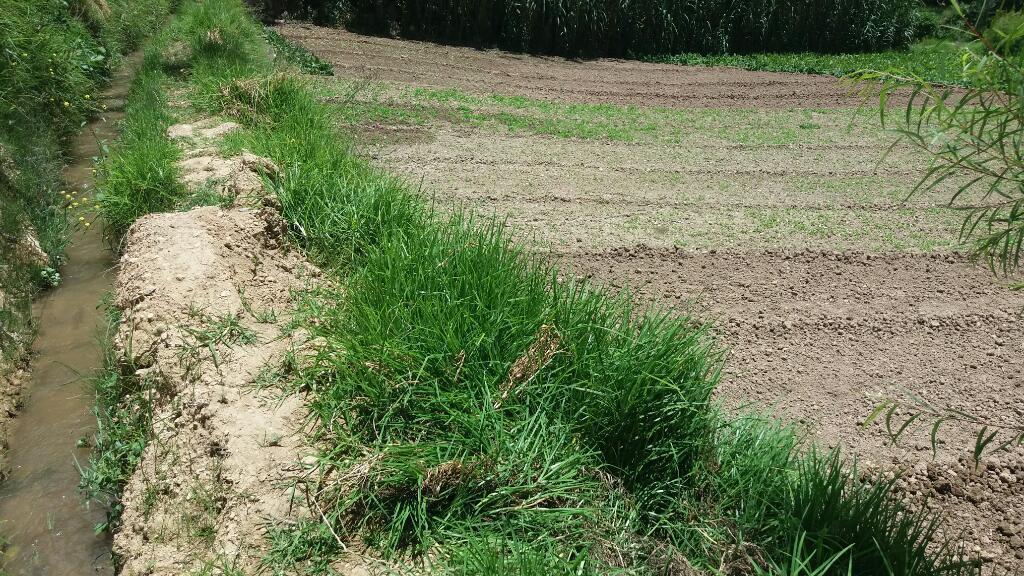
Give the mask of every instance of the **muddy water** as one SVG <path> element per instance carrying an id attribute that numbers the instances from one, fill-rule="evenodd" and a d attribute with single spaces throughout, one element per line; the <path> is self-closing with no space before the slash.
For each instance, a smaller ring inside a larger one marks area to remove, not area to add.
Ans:
<path id="1" fill-rule="evenodd" d="M 102 327 L 102 312 L 96 307 L 112 283 L 114 258 L 101 239 L 98 223 L 76 235 L 68 252 L 69 261 L 62 271 L 62 286 L 38 299 L 34 308 L 39 330 L 34 346 L 33 373 L 23 410 L 12 423 L 9 456 L 11 475 L 0 487 L 0 533 L 9 540 L 4 568 L 13 576 L 66 576 L 112 574 L 109 538 L 95 534 L 94 527 L 105 518 L 105 510 L 87 506 L 77 487 L 80 476 L 75 462 L 86 464 L 89 450 L 75 445 L 80 438 L 90 438 L 96 427 L 91 410 L 95 399 L 84 378 L 102 365 L 98 336 Z M 91 196 L 93 158 L 99 154 L 101 142 L 113 140 L 130 79 L 140 59 L 135 55 L 117 73 L 101 101 L 107 105 L 107 112 L 85 129 L 73 147 L 73 154 L 64 176 L 68 189 L 82 191 Z"/>

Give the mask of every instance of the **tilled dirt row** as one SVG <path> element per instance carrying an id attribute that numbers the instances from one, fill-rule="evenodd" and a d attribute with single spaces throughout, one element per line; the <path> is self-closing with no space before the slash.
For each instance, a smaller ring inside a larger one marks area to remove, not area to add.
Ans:
<path id="1" fill-rule="evenodd" d="M 125 369 L 122 386 L 141 388 L 152 406 L 152 436 L 122 496 L 123 514 L 112 544 L 123 575 L 211 574 L 226 570 L 256 574 L 265 552 L 267 526 L 294 522 L 308 512 L 291 484 L 310 450 L 301 434 L 306 411 L 301 398 L 283 394 L 273 383 L 273 375 L 286 358 L 303 350 L 309 335 L 286 329 L 296 294 L 316 282 L 320 272 L 285 244 L 286 224 L 270 200 L 262 202 L 262 174 L 273 175 L 277 169 L 268 160 L 246 153 L 234 158 L 220 158 L 210 147 L 215 139 L 238 126 L 231 124 L 174 125 L 169 133 L 181 142 L 187 158 L 179 163 L 183 182 L 191 187 L 212 186 L 235 201 L 231 207 L 200 207 L 188 211 L 145 215 L 133 224 L 125 238 L 116 288 L 116 305 L 123 315 L 115 344 Z"/>
<path id="2" fill-rule="evenodd" d="M 341 75 L 430 87 L 454 87 L 476 93 L 497 93 L 576 102 L 611 103 L 652 106 L 707 107 L 754 107 L 765 108 L 858 106 L 860 99 L 835 78 L 811 75 L 753 72 L 736 69 L 689 67 L 610 59 L 580 61 L 514 54 L 493 50 L 483 50 L 363 36 L 336 29 L 300 24 L 286 24 L 277 28 L 280 33 L 303 45 L 331 63 Z"/>
<path id="3" fill-rule="evenodd" d="M 374 147 L 370 152 L 380 164 L 420 185 L 443 201 L 502 215 L 517 232 L 531 236 L 540 244 L 587 249 L 644 244 L 653 246 L 737 249 L 785 247 L 877 251 L 900 249 L 925 250 L 954 243 L 961 215 L 936 204 L 943 196 L 919 196 L 909 203 L 903 201 L 923 168 L 921 159 L 905 152 L 894 154 L 879 165 L 884 140 L 876 140 L 876 148 L 845 149 L 840 146 L 767 146 L 742 148 L 643 145 L 595 140 L 584 141 L 533 135 L 518 136 L 437 123 L 431 141 Z"/>

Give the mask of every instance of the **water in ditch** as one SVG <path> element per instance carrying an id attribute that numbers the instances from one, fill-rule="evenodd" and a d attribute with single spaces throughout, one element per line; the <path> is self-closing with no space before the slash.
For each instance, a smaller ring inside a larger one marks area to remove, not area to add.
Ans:
<path id="1" fill-rule="evenodd" d="M 67 576 L 112 574 L 109 536 L 95 533 L 94 527 L 105 519 L 105 510 L 87 506 L 78 488 L 79 474 L 76 463 L 86 464 L 89 449 L 77 445 L 79 438 L 91 438 L 96 426 L 91 410 L 95 400 L 86 379 L 103 364 L 99 336 L 103 325 L 102 312 L 98 307 L 102 297 L 112 287 L 114 259 L 101 237 L 98 223 L 76 233 L 68 250 L 68 264 L 61 270 L 62 282 L 59 288 L 42 295 L 33 306 L 39 330 L 33 348 L 31 381 L 23 392 L 26 396 L 23 408 L 11 424 L 9 453 L 10 475 L 0 486 L 0 535 L 7 540 L 3 569 L 12 576 Z M 133 56 L 122 66 L 101 98 L 108 110 L 84 129 L 74 144 L 64 176 L 67 189 L 82 191 L 91 196 L 93 159 L 100 154 L 101 143 L 114 140 L 128 86 L 140 57 Z"/>

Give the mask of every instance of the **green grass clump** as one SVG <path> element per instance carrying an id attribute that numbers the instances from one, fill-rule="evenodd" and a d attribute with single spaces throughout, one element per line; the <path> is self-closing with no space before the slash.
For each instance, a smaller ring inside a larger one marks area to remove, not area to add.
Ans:
<path id="1" fill-rule="evenodd" d="M 313 445 L 321 448 L 312 504 L 320 514 L 291 529 L 272 529 L 266 567 L 276 570 L 326 571 L 345 541 L 361 540 L 397 566 L 414 569 L 427 564 L 446 574 L 681 574 L 690 567 L 741 573 L 943 575 L 977 574 L 976 565 L 961 563 L 959 549 L 942 544 L 930 515 L 910 513 L 893 494 L 891 481 L 859 475 L 838 453 L 819 455 L 803 446 L 793 429 L 765 416 L 727 417 L 712 400 L 723 359 L 706 326 L 687 316 L 638 305 L 628 294 L 614 294 L 561 274 L 522 245 L 500 222 L 436 213 L 416 190 L 362 161 L 337 130 L 337 119 L 302 81 L 277 72 L 263 50 L 225 39 L 223 47 L 194 44 L 188 72 L 196 105 L 239 119 L 247 129 L 227 136 L 226 151 L 244 148 L 272 159 L 283 171 L 272 185 L 295 240 L 335 281 L 304 298 L 296 322 L 318 338 L 314 358 L 291 365 L 290 383 L 310 400 Z M 207 0 L 185 7 L 175 40 L 205 42 L 214 30 L 232 29 L 237 38 L 260 37 L 237 0 Z"/>
<path id="2" fill-rule="evenodd" d="M 267 69 L 269 57 L 257 31 L 253 29 L 244 8 L 223 11 L 210 3 L 189 3 L 146 50 L 143 64 L 131 87 L 120 137 L 113 151 L 102 163 L 97 203 L 111 239 L 118 239 L 135 220 L 146 214 L 190 207 L 205 203 L 218 203 L 223 199 L 215 194 L 199 193 L 190 197 L 179 179 L 177 163 L 181 151 L 166 135 L 168 128 L 175 120 L 166 99 L 167 89 L 176 74 L 188 68 L 195 89 L 190 94 L 196 104 L 205 109 L 218 105 L 223 97 L 220 93 L 221 77 L 220 66 L 226 66 L 238 74 L 248 74 Z M 213 29 L 204 24 L 214 19 L 220 24 Z"/>
<path id="3" fill-rule="evenodd" d="M 122 356 L 114 348 L 113 339 L 120 321 L 120 313 L 108 298 L 103 304 L 107 312 L 107 330 L 101 341 L 104 353 L 103 367 L 92 377 L 91 382 L 97 399 L 94 410 L 98 425 L 92 444 L 93 449 L 88 467 L 81 469 L 80 487 L 90 500 L 101 502 L 107 510 L 107 522 L 96 529 L 108 529 L 118 523 L 123 507 L 118 499 L 140 460 L 149 437 L 152 421 L 152 383 L 136 375 L 136 367 L 130 362 L 131 350 Z"/>
<path id="4" fill-rule="evenodd" d="M 266 27 L 264 31 L 266 41 L 289 62 L 297 66 L 302 72 L 307 74 L 332 76 L 334 74 L 333 67 L 327 62 L 321 59 L 304 47 L 287 40 L 272 28 Z"/>
<path id="5" fill-rule="evenodd" d="M 807 52 L 797 53 L 767 53 L 712 55 L 689 53 L 649 57 L 649 61 L 694 66 L 728 66 L 761 71 L 802 73 L 831 75 L 840 77 L 864 70 L 910 74 L 931 82 L 950 84 L 964 84 L 966 81 L 960 56 L 969 47 L 947 40 L 926 40 L 914 44 L 904 50 L 889 50 L 877 52 L 838 54 L 827 54 Z"/>
<path id="6" fill-rule="evenodd" d="M 166 137 L 166 131 L 173 119 L 168 111 L 162 84 L 165 75 L 155 65 L 147 64 L 135 78 L 129 92 L 121 134 L 114 152 L 101 164 L 101 178 L 97 203 L 107 229 L 114 237 L 119 236 L 139 217 L 150 212 L 171 210 L 184 192 L 178 178 L 176 163 L 181 151 Z"/>

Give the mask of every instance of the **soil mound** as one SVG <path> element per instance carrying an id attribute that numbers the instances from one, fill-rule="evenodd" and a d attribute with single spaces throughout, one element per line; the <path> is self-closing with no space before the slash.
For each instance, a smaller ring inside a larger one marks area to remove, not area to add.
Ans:
<path id="1" fill-rule="evenodd" d="M 274 373 L 291 353 L 304 347 L 306 334 L 285 329 L 295 294 L 317 278 L 320 273 L 297 254 L 282 247 L 280 218 L 273 209 L 203 207 L 186 212 L 149 215 L 137 221 L 127 235 L 116 289 L 117 305 L 124 315 L 116 344 L 154 406 L 152 438 L 124 493 L 122 525 L 114 540 L 114 553 L 123 561 L 122 574 L 181 574 L 229 560 L 236 568 L 253 569 L 260 558 L 265 526 L 304 514 L 289 481 L 304 453 L 300 430 L 305 414 L 301 400 L 269 386 Z"/>

